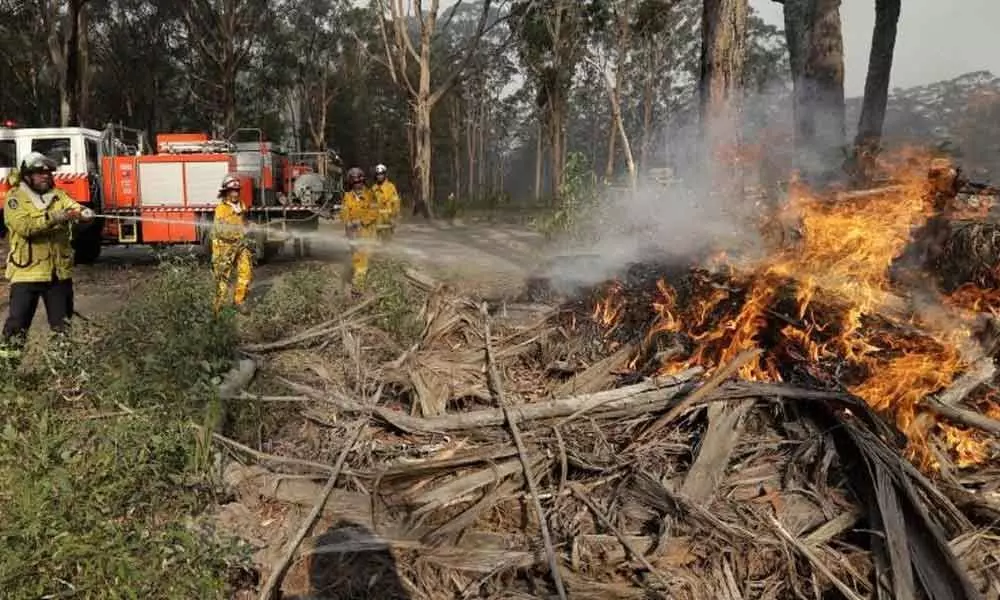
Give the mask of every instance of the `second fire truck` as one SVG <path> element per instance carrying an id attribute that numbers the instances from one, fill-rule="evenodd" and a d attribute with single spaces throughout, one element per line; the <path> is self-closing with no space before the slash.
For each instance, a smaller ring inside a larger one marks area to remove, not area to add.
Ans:
<path id="1" fill-rule="evenodd" d="M 242 199 L 250 221 L 256 224 L 255 234 L 258 259 L 268 259 L 290 243 L 296 257 L 309 253 L 309 236 L 303 234 L 317 230 L 319 217 L 330 218 L 337 213 L 342 195 L 342 165 L 335 152 L 289 153 L 265 139 L 260 129 L 241 129 L 225 139 L 214 139 L 203 133 L 164 133 L 156 136 L 156 148 L 151 148 L 141 132 L 113 125 L 102 131 L 84 128 L 18 128 L 9 125 L 0 129 L 0 199 L 9 187 L 9 177 L 28 153 L 37 151 L 56 161 L 55 184 L 103 217 L 75 231 L 74 246 L 78 263 L 90 263 L 98 258 L 104 245 L 207 245 L 220 182 L 227 173 L 237 174 L 243 184 Z"/>

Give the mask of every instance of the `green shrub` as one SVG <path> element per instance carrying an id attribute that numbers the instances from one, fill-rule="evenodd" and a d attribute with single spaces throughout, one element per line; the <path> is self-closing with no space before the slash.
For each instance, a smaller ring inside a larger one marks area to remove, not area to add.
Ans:
<path id="1" fill-rule="evenodd" d="M 407 282 L 404 265 L 397 261 L 376 258 L 369 267 L 368 280 L 372 292 L 377 299 L 373 310 L 380 316 L 375 324 L 395 337 L 397 341 L 406 344 L 414 342 L 421 332 L 423 325 L 419 317 L 424 300 L 413 286 Z"/>
<path id="2" fill-rule="evenodd" d="M 230 368 L 238 340 L 235 317 L 227 313 L 216 316 L 211 308 L 213 288 L 210 272 L 188 258 L 163 263 L 155 277 L 146 282 L 120 309 L 103 318 L 88 322 L 76 322 L 67 342 L 47 353 L 49 371 L 76 376 L 91 400 L 101 406 L 124 404 L 132 407 L 167 406 L 185 411 L 199 406 L 212 395 L 219 376 Z"/>
<path id="3" fill-rule="evenodd" d="M 565 181 L 560 189 L 559 204 L 551 214 L 534 219 L 533 224 L 536 230 L 544 234 L 547 239 L 565 236 L 576 239 L 585 234 L 585 225 L 588 219 L 592 217 L 599 200 L 599 189 L 594 175 L 587 163 L 586 157 L 580 153 L 570 153 L 567 157 L 564 174 Z"/>
<path id="4" fill-rule="evenodd" d="M 66 338 L 48 346 L 40 363 L 24 365 L 26 375 L 6 380 L 0 398 L 4 426 L 0 440 L 0 587 L 4 598 L 74 597 L 85 598 L 225 598 L 227 566 L 247 559 L 234 543 L 193 531 L 184 524 L 208 505 L 215 488 L 204 469 L 190 423 L 219 408 L 215 385 L 221 373 L 229 367 L 236 344 L 236 329 L 232 316 L 216 317 L 211 310 L 212 290 L 209 273 L 192 261 L 167 262 L 120 310 L 86 323 L 78 320 Z"/>
<path id="5" fill-rule="evenodd" d="M 296 268 L 278 278 L 259 301 L 255 302 L 246 329 L 246 336 L 257 341 L 270 341 L 290 335 L 289 327 L 298 330 L 334 317 L 346 308 L 339 273 L 328 267 L 306 266 Z"/>
<path id="6" fill-rule="evenodd" d="M 0 480 L 5 490 L 0 515 L 0 586 L 6 598 L 35 598 L 74 591 L 73 598 L 222 598 L 226 588 L 226 567 L 243 554 L 234 542 L 213 539 L 184 527 L 184 516 L 201 511 L 210 497 L 195 485 L 201 478 L 189 464 L 194 442 L 190 429 L 177 421 L 131 417 L 81 419 L 45 409 L 21 423 L 28 425 L 19 430 L 8 425 L 0 438 Z"/>

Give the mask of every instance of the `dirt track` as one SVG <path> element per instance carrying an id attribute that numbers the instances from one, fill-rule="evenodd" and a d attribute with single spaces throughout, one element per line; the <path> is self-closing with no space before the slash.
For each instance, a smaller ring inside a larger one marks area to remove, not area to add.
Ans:
<path id="1" fill-rule="evenodd" d="M 383 253 L 411 263 L 438 277 L 452 281 L 462 281 L 463 287 L 485 295 L 501 294 L 516 288 L 537 264 L 543 237 L 521 225 L 451 224 L 443 222 L 402 223 L 393 244 L 383 249 Z M 157 264 L 157 257 L 151 249 L 142 247 L 130 248 L 108 247 L 96 265 L 78 267 L 76 271 L 76 308 L 83 316 L 110 311 L 121 304 L 134 284 L 150 274 Z M 348 255 L 343 232 L 334 224 L 322 224 L 319 236 L 314 240 L 312 258 L 296 260 L 286 251 L 270 262 L 259 266 L 255 273 L 255 287 L 262 287 L 298 262 L 347 264 Z M 36 327 L 44 323 L 44 310 L 36 315 Z M 178 254 L 190 250 L 177 248 Z"/>

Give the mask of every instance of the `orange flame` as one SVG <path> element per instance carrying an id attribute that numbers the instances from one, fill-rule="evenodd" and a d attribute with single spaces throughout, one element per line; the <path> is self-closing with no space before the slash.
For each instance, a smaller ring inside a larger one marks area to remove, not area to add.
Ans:
<path id="1" fill-rule="evenodd" d="M 827 199 L 815 197 L 801 186 L 793 185 L 791 201 L 787 209 L 800 225 L 801 238 L 795 247 L 779 250 L 751 267 L 734 268 L 735 278 L 744 290 L 732 290 L 701 286 L 682 310 L 677 305 L 677 292 L 661 280 L 652 308 L 657 318 L 646 339 L 657 333 L 685 331 L 695 344 L 689 357 L 664 364 L 661 372 L 673 373 L 698 364 L 710 370 L 727 363 L 743 350 L 762 345 L 760 337 L 778 300 L 789 295 L 781 292 L 794 282 L 795 314 L 785 316 L 791 322 L 780 331 L 781 341 L 768 345 L 810 364 L 837 357 L 854 375 L 848 389 L 879 411 L 893 419 L 910 440 L 910 454 L 928 468 L 935 464 L 925 440 L 935 419 L 919 419 L 922 399 L 947 387 L 968 364 L 961 354 L 971 335 L 968 327 L 955 328 L 956 318 L 945 324 L 915 317 L 896 318 L 898 328 L 871 333 L 864 326 L 866 318 L 909 311 L 905 308 L 885 311 L 899 301 L 893 296 L 888 269 L 910 242 L 912 230 L 924 224 L 934 210 L 925 172 L 910 168 L 897 171 L 904 183 L 882 193 Z M 961 467 L 984 461 L 988 455 L 987 446 L 969 432 L 939 423 L 943 441 Z M 1000 308 L 1000 293 L 964 288 L 946 299 L 945 305 L 977 310 Z M 742 368 L 740 376 L 749 380 L 780 381 L 775 350 Z M 595 316 L 609 314 L 611 303 L 595 307 Z M 889 333 L 908 330 L 914 334 Z"/>

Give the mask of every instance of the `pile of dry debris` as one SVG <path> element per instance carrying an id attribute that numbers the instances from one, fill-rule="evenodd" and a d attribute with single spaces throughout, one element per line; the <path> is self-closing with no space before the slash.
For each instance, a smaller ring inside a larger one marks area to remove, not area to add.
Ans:
<path id="1" fill-rule="evenodd" d="M 486 307 L 414 273 L 427 292 L 421 341 L 385 362 L 385 335 L 346 316 L 286 341 L 252 348 L 258 358 L 339 336 L 350 364 L 341 369 L 313 369 L 311 377 L 287 382 L 299 395 L 308 426 L 326 432 L 322 446 L 337 462 L 289 457 L 317 453 L 289 446 L 262 453 L 220 438 L 234 453 L 275 470 L 232 463 L 227 469 L 228 482 L 262 508 L 287 503 L 316 505 L 276 547 L 261 555 L 265 598 L 279 587 L 330 598 L 651 598 L 997 598 L 1000 593 L 1000 497 L 995 443 L 988 458 L 961 470 L 944 455 L 924 474 L 907 457 L 905 434 L 856 395 L 815 378 L 780 384 L 736 378 L 778 348 L 759 335 L 759 344 L 713 364 L 699 351 L 698 340 L 653 339 L 664 318 L 661 280 L 644 275 L 615 288 L 642 300 L 619 308 L 610 327 L 607 288 L 562 305 L 514 304 Z M 809 362 L 809 354 L 781 353 L 788 370 Z M 780 323 L 790 320 L 776 304 L 768 309 Z"/>

